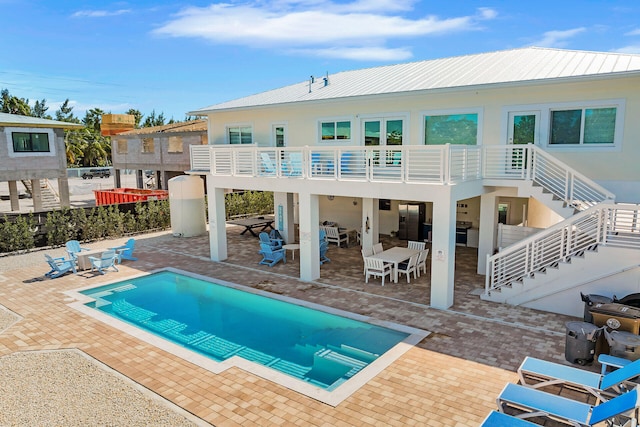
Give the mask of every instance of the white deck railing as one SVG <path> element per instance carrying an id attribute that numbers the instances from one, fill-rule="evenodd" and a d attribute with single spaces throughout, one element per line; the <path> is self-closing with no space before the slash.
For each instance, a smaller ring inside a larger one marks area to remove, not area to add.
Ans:
<path id="1" fill-rule="evenodd" d="M 191 146 L 191 169 L 195 172 L 206 172 L 216 175 L 252 177 L 269 177 L 303 179 L 319 179 L 345 181 L 352 180 L 379 182 L 451 184 L 481 179 L 508 179 L 533 181 L 564 201 L 566 205 L 582 210 L 601 202 L 614 199 L 613 194 L 534 145 L 473 146 L 457 145 L 430 146 L 306 147 L 277 148 L 250 146 L 209 145 L 205 146 Z"/>
<path id="2" fill-rule="evenodd" d="M 423 146 L 353 147 L 322 147 L 274 148 L 251 146 L 191 146 L 191 170 L 195 172 L 208 172 L 214 175 L 266 177 L 280 177 L 304 179 L 359 180 L 368 181 L 415 182 L 444 184 L 481 179 L 481 149 L 477 147 L 446 145 L 427 147 Z"/>
<path id="3" fill-rule="evenodd" d="M 487 258 L 487 272 L 485 290 L 487 294 L 504 286 L 508 286 L 559 262 L 565 261 L 579 253 L 594 248 L 601 243 L 610 246 L 640 249 L 640 205 L 631 205 L 602 203 L 577 214 L 566 220 L 533 235 L 517 243 L 494 255 Z"/>

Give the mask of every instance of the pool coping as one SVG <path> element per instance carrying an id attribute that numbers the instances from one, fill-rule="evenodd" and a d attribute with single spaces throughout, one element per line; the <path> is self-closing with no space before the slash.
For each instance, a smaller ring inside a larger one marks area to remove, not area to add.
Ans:
<path id="1" fill-rule="evenodd" d="M 233 366 L 306 396 L 335 407 L 362 387 L 414 346 L 428 336 L 431 332 L 354 313 L 282 295 L 171 267 L 167 267 L 131 276 L 123 280 L 122 278 L 63 292 L 67 296 L 75 300 L 67 305 L 81 313 L 100 321 L 158 348 L 168 352 L 216 374 L 222 373 Z M 336 315 L 409 334 L 409 336 L 394 346 L 355 375 L 331 391 L 326 390 L 254 362 L 235 356 L 221 362 L 216 361 L 187 348 L 151 333 L 85 305 L 95 299 L 79 293 L 86 290 L 166 271 L 180 274 L 269 298 Z"/>

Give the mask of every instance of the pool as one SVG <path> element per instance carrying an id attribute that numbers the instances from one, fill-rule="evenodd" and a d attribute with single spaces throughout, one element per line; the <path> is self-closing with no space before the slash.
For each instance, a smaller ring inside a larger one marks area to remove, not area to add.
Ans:
<path id="1" fill-rule="evenodd" d="M 208 278 L 173 269 L 169 269 L 98 287 L 78 291 L 85 298 L 81 302 L 85 309 L 105 315 L 168 341 L 175 345 L 208 358 L 219 364 L 232 364 L 238 366 L 261 365 L 256 374 L 272 371 L 264 377 L 274 378 L 274 371 L 289 378 L 290 382 L 302 382 L 295 389 L 303 389 L 310 386 L 320 391 L 311 392 L 315 396 L 331 393 L 358 377 L 371 375 L 361 375 L 391 350 L 403 344 L 414 343 L 426 336 L 426 332 L 391 324 L 372 324 L 371 319 L 283 297 L 225 282 L 212 283 Z"/>

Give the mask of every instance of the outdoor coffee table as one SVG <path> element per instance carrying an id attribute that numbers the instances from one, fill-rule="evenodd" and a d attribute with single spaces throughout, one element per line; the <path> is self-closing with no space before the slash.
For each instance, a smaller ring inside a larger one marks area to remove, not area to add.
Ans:
<path id="1" fill-rule="evenodd" d="M 281 247 L 287 250 L 291 251 L 292 255 L 292 260 L 295 260 L 295 250 L 299 250 L 300 249 L 300 245 L 298 244 L 286 244 Z"/>

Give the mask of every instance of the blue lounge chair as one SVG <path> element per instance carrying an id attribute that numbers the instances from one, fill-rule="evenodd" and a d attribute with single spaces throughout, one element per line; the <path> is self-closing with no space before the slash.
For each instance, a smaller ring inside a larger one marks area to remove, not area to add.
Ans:
<path id="1" fill-rule="evenodd" d="M 548 386 L 559 385 L 566 385 L 583 390 L 593 395 L 600 400 L 606 400 L 629 390 L 638 384 L 630 381 L 640 375 L 640 359 L 605 375 L 530 357 L 526 357 L 517 371 L 520 378 L 520 383 L 528 387 L 540 389 Z"/>
<path id="2" fill-rule="evenodd" d="M 510 415 L 500 412 L 496 411 L 492 411 L 484 420 L 480 427 L 534 427 L 539 425 L 530 422 L 523 419 L 514 417 Z"/>
<path id="3" fill-rule="evenodd" d="M 70 258 L 77 259 L 77 254 L 82 251 L 87 251 L 91 249 L 87 248 L 81 247 L 79 241 L 75 240 L 70 240 L 65 243 L 65 246 Z"/>
<path id="4" fill-rule="evenodd" d="M 639 406 L 637 389 L 622 394 L 610 400 L 594 406 L 553 394 L 520 385 L 509 383 L 505 387 L 497 399 L 498 408 L 502 413 L 509 407 L 518 409 L 524 412 L 515 416 L 519 418 L 544 417 L 579 427 L 589 427 L 604 422 L 614 425 L 623 426 L 633 426 L 637 425 L 638 412 Z M 622 423 L 615 422 L 618 417 L 622 419 L 630 418 Z"/>
<path id="5" fill-rule="evenodd" d="M 117 263 L 121 263 L 123 259 L 125 260 L 136 261 L 139 259 L 133 256 L 133 252 L 135 248 L 135 239 L 131 238 L 123 245 L 117 247 L 109 248 L 111 250 L 115 250 L 117 257 Z"/>
<path id="6" fill-rule="evenodd" d="M 102 253 L 100 257 L 88 257 L 91 264 L 91 271 L 95 270 L 102 274 L 105 274 L 107 269 L 112 268 L 115 272 L 119 271 L 115 264 L 118 256 L 114 250 L 107 250 Z"/>
<path id="7" fill-rule="evenodd" d="M 54 258 L 47 254 L 44 255 L 51 269 L 49 272 L 45 273 L 45 276 L 53 279 L 59 277 L 71 270 L 74 274 L 77 273 L 76 268 L 76 264 L 75 259 L 71 258 L 70 259 L 66 259 L 62 257 L 58 257 Z"/>
<path id="8" fill-rule="evenodd" d="M 278 238 L 273 239 L 265 232 L 260 232 L 259 234 L 260 244 L 265 244 L 270 245 L 271 249 L 276 250 L 282 248 L 282 239 L 276 239 Z"/>
<path id="9" fill-rule="evenodd" d="M 264 257 L 258 264 L 267 265 L 271 267 L 277 263 L 282 260 L 284 264 L 286 262 L 285 249 L 282 248 L 278 249 L 273 249 L 269 244 L 261 243 L 261 250 L 258 252 Z"/>

